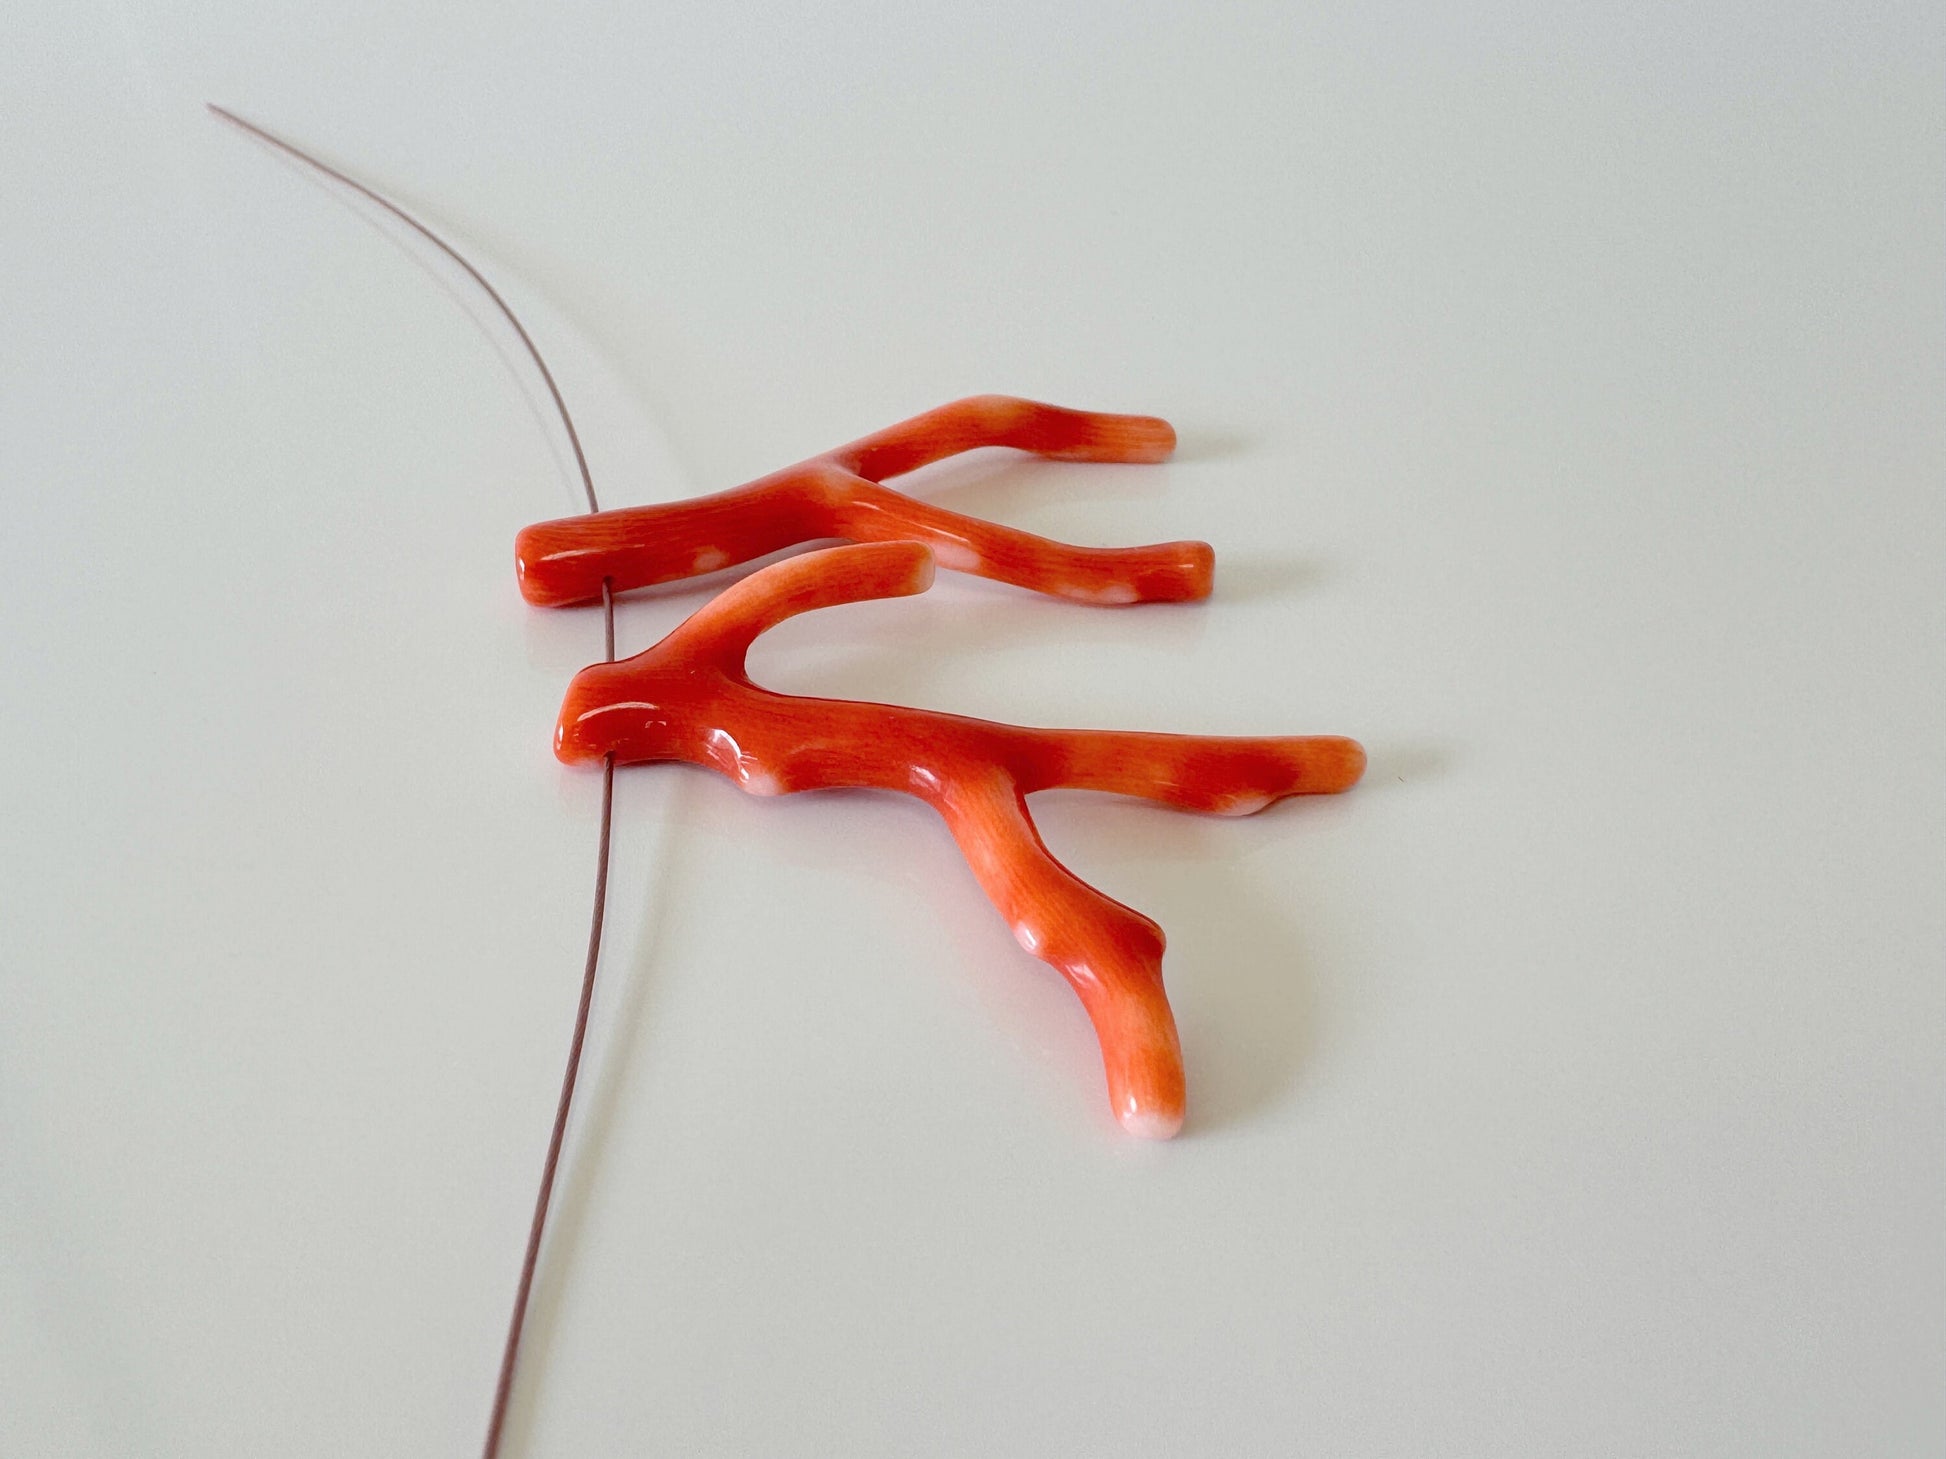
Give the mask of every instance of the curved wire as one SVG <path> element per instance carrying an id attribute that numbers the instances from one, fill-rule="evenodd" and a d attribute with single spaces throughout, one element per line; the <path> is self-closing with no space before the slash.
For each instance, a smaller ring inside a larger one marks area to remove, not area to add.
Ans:
<path id="1" fill-rule="evenodd" d="M 524 1325 L 583 1051 L 602 942 L 611 845 L 614 763 L 611 755 L 604 764 L 597 863 L 587 951 L 569 1050 L 502 1356 L 483 1451 L 483 1459 L 496 1459 L 500 1449 Z M 209 111 L 373 202 L 417 232 L 460 267 L 480 287 L 514 329 L 544 381 L 571 444 L 591 514 L 601 510 L 583 448 L 564 399 L 545 360 L 511 307 L 474 265 L 424 223 L 378 192 L 263 128 L 212 102 Z M 606 661 L 614 661 L 614 604 L 611 582 L 602 585 Z"/>
<path id="2" fill-rule="evenodd" d="M 570 413 L 548 365 L 514 311 L 476 267 L 433 230 L 390 199 L 262 127 L 212 102 L 205 104 L 211 112 L 363 196 L 409 226 L 459 266 L 477 284 L 511 325 L 544 381 L 571 444 L 591 514 L 600 511 L 588 463 Z"/>

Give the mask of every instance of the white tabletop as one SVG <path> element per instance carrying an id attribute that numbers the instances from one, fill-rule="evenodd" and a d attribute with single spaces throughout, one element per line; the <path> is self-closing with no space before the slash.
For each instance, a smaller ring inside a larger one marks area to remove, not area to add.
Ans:
<path id="1" fill-rule="evenodd" d="M 724 488 L 957 396 L 986 390 L 1171 418 L 1183 450 L 1163 467 L 1057 465 L 991 453 L 911 479 L 916 494 L 1045 534 L 1098 545 L 1205 537 L 1219 554 L 1212 602 L 1088 609 L 946 574 L 928 596 L 802 617 L 764 638 L 752 667 L 775 688 L 927 705 L 1023 723 L 1360 737 L 1372 763 L 1357 791 L 1230 822 L 1068 793 L 1038 806 L 1050 845 L 1079 872 L 1162 922 L 1191 1081 L 1189 1127 L 1165 1146 L 1119 1134 L 1080 1004 L 990 910 L 939 823 L 915 802 L 854 793 L 760 800 L 686 767 L 619 774 L 609 944 L 513 1416 L 508 1455 L 1923 1455 L 1946 1449 L 1946 76 L 1939 19 L 1924 6 L 1031 5 L 552 7 L 162 4 L 24 8 L 0 57 L 0 633 L 0 1454 L 27 1456 L 469 1455 L 477 1450 L 581 972 L 600 778 L 555 763 L 548 736 L 568 675 L 601 653 L 596 616 L 527 608 L 510 572 L 514 530 L 576 509 L 568 450 L 513 339 L 444 260 L 201 110 L 220 99 L 419 207 L 503 285 L 557 370 L 610 505 Z M 706 586 L 626 602 L 620 647 L 641 649 L 706 598 Z"/>

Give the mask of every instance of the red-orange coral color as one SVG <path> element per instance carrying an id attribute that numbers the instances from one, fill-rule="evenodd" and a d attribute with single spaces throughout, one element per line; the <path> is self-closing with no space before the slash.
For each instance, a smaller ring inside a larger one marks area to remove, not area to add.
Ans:
<path id="1" fill-rule="evenodd" d="M 556 754 L 572 763 L 686 761 L 720 771 L 751 793 L 769 795 L 823 787 L 870 787 L 913 794 L 940 812 L 984 890 L 1025 949 L 1061 971 L 1080 997 L 1098 1034 L 1113 1111 L 1127 1131 L 1156 1139 L 1176 1134 L 1184 1115 L 1184 1074 L 1175 1026 L 1160 976 L 1165 937 L 1155 922 L 1084 883 L 1046 851 L 1024 797 L 1057 786 L 1109 791 L 1215 814 L 1248 815 L 1285 796 L 1343 791 L 1359 780 L 1366 758 L 1356 742 L 1338 737 L 1221 738 L 1151 733 L 1030 729 L 884 704 L 781 695 L 750 682 L 745 655 L 759 633 L 793 615 L 832 604 L 919 593 L 932 583 L 934 554 L 917 541 L 893 541 L 814 552 L 777 563 L 731 586 L 655 646 L 631 658 L 582 669 L 571 684 L 556 729 Z M 850 449 L 851 459 L 912 464 L 888 434 Z M 611 547 L 603 558 L 613 571 L 622 554 Z"/>
<path id="2" fill-rule="evenodd" d="M 1210 593 L 1213 555 L 1208 543 L 1190 541 L 1124 549 L 1077 548 L 938 508 L 882 486 L 882 480 L 981 446 L 1007 446 L 1062 460 L 1157 463 L 1173 451 L 1176 435 L 1167 422 L 1151 417 L 1081 412 L 1003 396 L 980 396 L 958 401 L 735 489 L 685 501 L 604 511 L 529 526 L 516 537 L 516 564 L 521 592 L 531 604 L 555 606 L 599 601 L 605 580 L 614 592 L 700 575 L 819 539 L 922 541 L 943 566 L 1079 601 L 1106 604 L 1202 599 Z"/>

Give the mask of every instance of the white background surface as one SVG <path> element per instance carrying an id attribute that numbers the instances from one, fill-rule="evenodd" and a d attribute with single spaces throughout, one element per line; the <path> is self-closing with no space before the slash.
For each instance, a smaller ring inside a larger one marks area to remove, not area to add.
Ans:
<path id="1" fill-rule="evenodd" d="M 284 16 L 247 4 L 17 6 L 0 63 L 0 629 L 0 1453 L 23 1456 L 458 1455 L 476 1451 L 580 973 L 598 783 L 551 760 L 548 731 L 568 674 L 600 653 L 597 618 L 525 609 L 508 563 L 517 526 L 575 509 L 566 451 L 511 340 L 446 266 L 199 109 L 220 98 L 418 206 L 508 288 L 558 370 L 610 505 L 720 488 L 975 390 L 1170 416 L 1181 459 L 1152 469 L 977 460 L 913 483 L 948 504 L 1086 543 L 1207 537 L 1219 553 L 1209 605 L 1093 611 L 948 577 L 926 598 L 815 614 L 766 638 L 753 664 L 775 687 L 899 700 L 1033 723 L 1358 735 L 1373 755 L 1364 787 L 1236 824 L 1068 795 L 1039 810 L 1055 851 L 1166 926 L 1193 1107 L 1181 1141 L 1138 1147 L 1110 1121 L 1090 1031 L 1066 986 L 1018 950 L 927 812 L 865 795 L 760 802 L 688 769 L 622 774 L 608 955 L 508 1449 L 524 1455 L 1939 1454 L 1946 1445 L 1946 560 L 1943 26 L 1932 6 L 1454 5 L 686 7 L 350 7 Z M 646 647 L 707 590 L 630 604 L 621 646 Z"/>

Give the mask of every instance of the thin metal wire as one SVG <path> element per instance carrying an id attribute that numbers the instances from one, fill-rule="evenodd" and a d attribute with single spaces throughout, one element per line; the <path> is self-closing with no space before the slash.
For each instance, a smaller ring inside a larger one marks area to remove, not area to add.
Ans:
<path id="1" fill-rule="evenodd" d="M 483 1459 L 497 1459 L 510 1401 L 520 1345 L 543 1234 L 582 1055 L 601 946 L 610 855 L 614 772 L 613 755 L 604 760 L 596 879 L 586 960 L 568 1057 L 551 1132 L 498 1375 L 483 1450 Z M 604 581 L 604 604 L 612 625 L 612 595 Z"/>
<path id="2" fill-rule="evenodd" d="M 478 269 L 437 233 L 390 199 L 264 128 L 213 102 L 205 104 L 212 113 L 275 147 L 371 201 L 409 226 L 453 261 L 480 287 L 512 326 L 543 379 L 569 438 L 591 514 L 600 511 L 587 460 L 570 414 L 549 367 L 514 311 Z"/>
<path id="3" fill-rule="evenodd" d="M 614 760 L 611 754 L 604 763 L 596 869 L 588 943 L 572 1036 L 500 1364 L 483 1451 L 483 1459 L 498 1459 L 532 1287 L 584 1047 L 602 942 L 611 848 Z M 544 381 L 571 445 L 591 514 L 601 511 L 587 460 L 567 406 L 546 362 L 514 311 L 478 269 L 439 235 L 390 199 L 269 131 L 216 104 L 208 103 L 209 111 L 361 195 L 405 223 L 457 264 L 483 291 L 511 325 Z M 613 663 L 615 656 L 615 615 L 611 581 L 602 584 L 605 659 Z"/>

